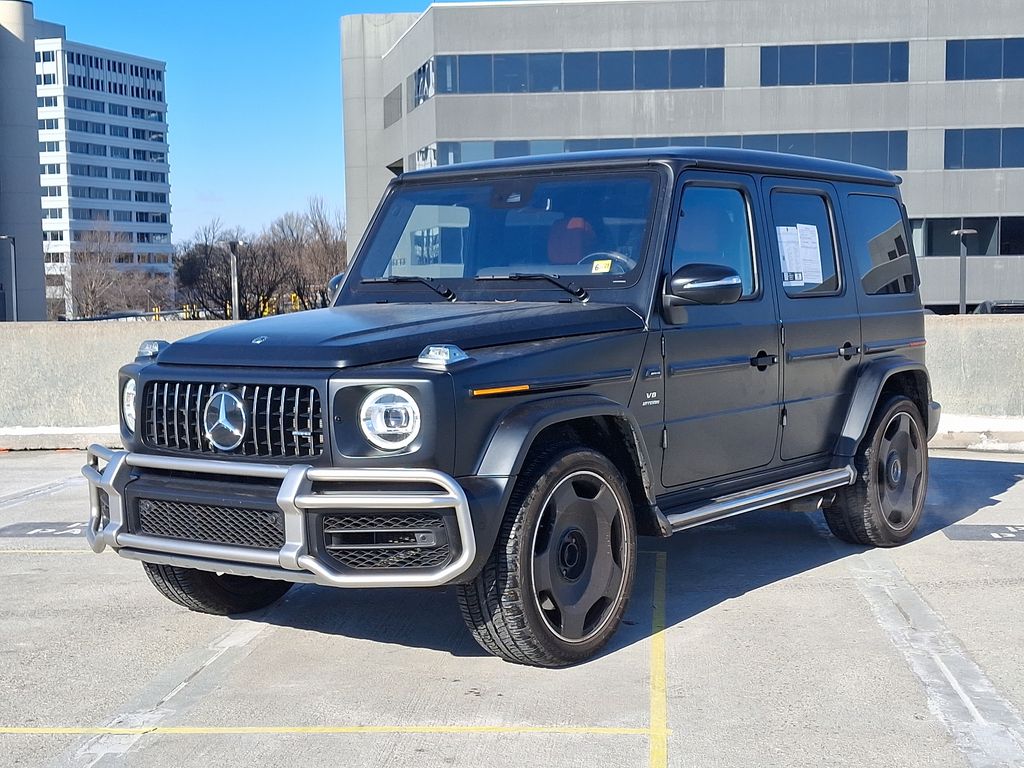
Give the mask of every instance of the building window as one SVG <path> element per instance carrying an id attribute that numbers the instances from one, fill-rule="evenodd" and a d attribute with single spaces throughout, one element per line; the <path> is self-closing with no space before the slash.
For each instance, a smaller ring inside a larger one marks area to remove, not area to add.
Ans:
<path id="1" fill-rule="evenodd" d="M 493 93 L 493 56 L 486 55 L 463 55 L 458 57 L 458 62 L 459 73 L 458 77 L 460 93 Z"/>
<path id="2" fill-rule="evenodd" d="M 132 212 L 125 210 L 113 210 L 113 221 L 118 222 L 132 222 Z"/>
<path id="3" fill-rule="evenodd" d="M 114 167 L 110 169 L 111 178 L 119 180 L 129 180 L 131 177 L 130 169 Z"/>
<path id="4" fill-rule="evenodd" d="M 56 163 L 50 163 L 48 164 L 40 164 L 40 171 L 41 175 L 61 174 L 61 165 Z"/>
<path id="5" fill-rule="evenodd" d="M 54 96 L 48 96 L 46 97 L 41 97 L 37 98 L 37 107 L 41 108 L 54 107 L 58 107 L 58 97 Z"/>
<path id="6" fill-rule="evenodd" d="M 1003 255 L 1024 255 L 1024 217 L 1003 217 L 1000 222 L 999 252 Z"/>
<path id="7" fill-rule="evenodd" d="M 632 51 L 608 51 L 599 53 L 598 59 L 599 77 L 599 89 L 603 91 L 611 91 L 632 90 L 634 86 L 634 64 Z"/>
<path id="8" fill-rule="evenodd" d="M 109 132 L 111 136 L 123 138 L 128 138 L 129 134 L 129 130 L 126 126 L 112 125 L 109 128 Z"/>
<path id="9" fill-rule="evenodd" d="M 383 99 L 383 117 L 384 127 L 386 128 L 400 120 L 402 116 L 402 88 L 399 84 Z M 127 128 L 124 133 L 127 134 Z"/>
<path id="10" fill-rule="evenodd" d="M 39 152 L 60 152 L 60 142 L 56 141 L 46 141 L 44 142 L 39 142 Z"/>
<path id="11" fill-rule="evenodd" d="M 114 146 L 110 146 L 110 156 L 114 158 L 125 159 L 130 159 L 130 152 L 128 148 L 124 147 Z"/>
<path id="12" fill-rule="evenodd" d="M 950 129 L 945 131 L 945 147 L 944 168 L 949 169 L 971 169 L 1024 167 L 1024 128 L 984 128 L 982 129 Z"/>
<path id="13" fill-rule="evenodd" d="M 990 256 L 997 255 L 999 248 L 998 225 L 1000 220 L 995 217 L 970 217 L 961 219 L 957 218 L 929 219 L 924 221 L 925 237 L 924 256 L 958 256 L 960 252 L 960 237 L 951 233 L 966 228 L 976 230 L 977 234 L 963 236 L 968 256 Z"/>
<path id="14" fill-rule="evenodd" d="M 557 53 L 528 54 L 528 89 L 532 92 L 558 92 L 563 90 L 562 55 Z"/>
<path id="15" fill-rule="evenodd" d="M 41 197 L 58 197 L 63 195 L 63 188 L 60 186 L 43 186 L 41 189 Z"/>
<path id="16" fill-rule="evenodd" d="M 56 208 L 42 208 L 42 219 L 63 219 L 63 213 L 62 209 Z"/>
<path id="17" fill-rule="evenodd" d="M 745 148 L 774 151 L 855 162 L 887 170 L 905 170 L 907 163 L 907 131 L 879 131 L 875 132 L 834 132 L 795 134 L 760 134 L 713 136 L 647 137 L 613 137 L 577 139 L 542 139 L 515 141 L 498 141 L 440 142 L 429 149 L 436 154 L 436 164 L 443 165 L 515 156 L 639 147 L 696 146 Z"/>
<path id="18" fill-rule="evenodd" d="M 808 45 L 766 46 L 761 47 L 761 86 L 820 85 L 907 82 L 909 74 L 909 44 L 905 41 Z"/>
<path id="19" fill-rule="evenodd" d="M 38 119 L 38 128 L 41 130 L 52 130 L 59 129 L 59 119 L 54 118 Z"/>
<path id="20" fill-rule="evenodd" d="M 495 54 L 493 60 L 494 92 L 499 93 L 507 93 L 526 92 L 528 88 L 527 54 Z"/>
<path id="21" fill-rule="evenodd" d="M 111 199 L 119 201 L 130 201 L 132 198 L 131 190 L 115 188 L 111 190 Z"/>
<path id="22" fill-rule="evenodd" d="M 52 231 L 43 231 L 43 242 L 60 242 L 64 240 L 64 232 L 59 230 Z"/>
<path id="23" fill-rule="evenodd" d="M 128 115 L 128 107 L 122 104 L 110 103 L 108 107 L 109 114 L 118 116 L 127 117 Z"/>
<path id="24" fill-rule="evenodd" d="M 564 53 L 564 91 L 597 91 L 599 86 L 598 73 L 598 54 L 592 52 Z"/>

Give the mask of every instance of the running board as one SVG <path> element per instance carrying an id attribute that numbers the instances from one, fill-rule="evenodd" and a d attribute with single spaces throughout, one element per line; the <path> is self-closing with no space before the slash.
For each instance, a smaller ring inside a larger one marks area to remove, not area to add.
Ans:
<path id="1" fill-rule="evenodd" d="M 760 509 L 851 484 L 857 475 L 851 466 L 841 468 L 821 471 L 714 499 L 709 503 L 683 512 L 666 514 L 667 520 L 673 532 L 679 531 L 740 514 Z"/>

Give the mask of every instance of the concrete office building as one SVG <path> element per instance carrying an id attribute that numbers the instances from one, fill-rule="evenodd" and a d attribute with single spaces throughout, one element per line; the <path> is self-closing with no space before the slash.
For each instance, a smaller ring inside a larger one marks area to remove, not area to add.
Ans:
<path id="1" fill-rule="evenodd" d="M 17 318 L 24 320 L 45 320 L 44 286 L 38 177 L 39 167 L 35 83 L 33 76 L 34 41 L 39 27 L 33 15 L 32 4 L 18 0 L 0 0 L 0 282 L 4 289 L 4 299 L 0 306 L 0 319 L 13 319 L 17 309 Z M 11 255 L 16 253 L 16 263 L 12 263 Z M 13 290 L 17 282 L 17 295 Z"/>
<path id="2" fill-rule="evenodd" d="M 0 0 L 0 279 L 8 293 L 6 318 L 14 317 L 9 241 L 3 237 L 13 235 L 17 248 L 18 320 L 45 320 L 48 301 L 53 314 L 72 314 L 72 260 L 85 261 L 89 254 L 111 258 L 124 269 L 144 269 L 171 279 L 171 235 L 163 62 L 67 41 L 64 26 L 34 19 L 32 3 L 21 0 Z"/>
<path id="3" fill-rule="evenodd" d="M 163 62 L 71 42 L 62 35 L 35 40 L 35 58 L 38 123 L 38 169 L 41 198 L 43 241 L 48 301 L 64 304 L 58 311 L 73 313 L 73 271 L 68 268 L 78 252 L 80 260 L 113 256 L 125 268 L 144 269 L 171 279 L 173 273 L 168 172 L 166 109 Z"/>
<path id="4" fill-rule="evenodd" d="M 495 157 L 612 147 L 675 145 L 735 146 L 809 154 L 879 166 L 900 174 L 921 267 L 925 302 L 936 307 L 955 307 L 959 299 L 960 239 L 951 232 L 968 229 L 967 302 L 1024 298 L 1024 8 L 1018 0 L 651 0 L 587 2 L 544 1 L 434 4 L 421 14 L 360 15 L 342 18 L 342 61 L 348 231 L 359 239 L 392 171 Z"/>

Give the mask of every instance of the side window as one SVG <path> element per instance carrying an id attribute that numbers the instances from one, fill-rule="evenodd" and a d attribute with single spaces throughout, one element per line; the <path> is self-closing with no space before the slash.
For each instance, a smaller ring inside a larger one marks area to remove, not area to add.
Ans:
<path id="1" fill-rule="evenodd" d="M 915 287 L 914 272 L 901 210 L 896 199 L 871 195 L 851 194 L 848 198 L 847 230 L 849 234 L 855 268 L 860 276 L 864 292 L 869 295 L 914 293 Z"/>
<path id="2" fill-rule="evenodd" d="M 684 191 L 682 205 L 672 257 L 672 273 L 687 264 L 704 263 L 732 267 L 743 280 L 743 297 L 755 294 L 756 286 L 748 209 L 743 192 L 734 188 L 687 186 Z"/>
<path id="3" fill-rule="evenodd" d="M 820 194 L 776 191 L 771 194 L 772 212 L 781 263 L 782 283 L 787 296 L 797 297 L 835 294 L 839 289 L 835 243 L 826 199 Z"/>

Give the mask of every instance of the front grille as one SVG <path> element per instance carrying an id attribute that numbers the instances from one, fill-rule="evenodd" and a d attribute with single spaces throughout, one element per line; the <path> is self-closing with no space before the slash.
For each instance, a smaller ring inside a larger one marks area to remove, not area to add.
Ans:
<path id="1" fill-rule="evenodd" d="M 404 568 L 425 568 L 441 566 L 450 561 L 451 551 L 444 522 L 440 515 L 420 513 L 402 514 L 350 515 L 323 515 L 321 519 L 324 547 L 328 555 L 339 564 L 351 569 Z"/>
<path id="2" fill-rule="evenodd" d="M 239 508 L 144 498 L 137 501 L 138 523 L 138 533 L 181 540 L 269 549 L 280 549 L 285 542 L 283 514 L 279 511 Z"/>
<path id="3" fill-rule="evenodd" d="M 323 450 L 323 418 L 320 395 L 317 389 L 309 386 L 247 384 L 232 390 L 243 402 L 249 422 L 243 441 L 231 454 L 250 457 L 303 458 L 320 456 Z M 204 432 L 204 414 L 207 402 L 223 386 L 207 383 L 157 381 L 146 384 L 140 430 L 144 429 L 145 441 L 153 447 L 194 453 L 221 454 L 211 443 Z"/>

